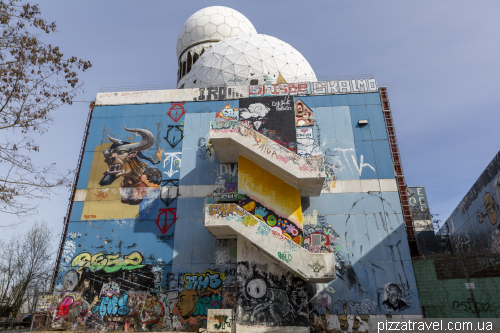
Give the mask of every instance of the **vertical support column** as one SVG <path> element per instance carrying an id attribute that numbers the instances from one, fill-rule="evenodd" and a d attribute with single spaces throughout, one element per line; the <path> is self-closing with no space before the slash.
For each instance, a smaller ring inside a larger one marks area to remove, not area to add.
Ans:
<path id="1" fill-rule="evenodd" d="M 392 115 L 386 87 L 380 87 L 379 90 L 382 106 L 389 142 L 398 189 L 402 210 L 404 220 L 410 249 L 410 253 L 412 257 L 421 255 L 419 253 L 417 240 L 415 236 L 413 222 L 411 212 L 402 165 Z"/>

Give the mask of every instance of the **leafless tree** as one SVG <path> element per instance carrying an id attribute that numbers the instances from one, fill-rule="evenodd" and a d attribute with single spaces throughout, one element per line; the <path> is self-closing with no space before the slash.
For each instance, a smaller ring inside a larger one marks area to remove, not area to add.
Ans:
<path id="1" fill-rule="evenodd" d="M 46 222 L 35 222 L 30 230 L 26 233 L 22 235 L 15 235 L 8 241 L 4 241 L 0 243 L 0 303 L 3 307 L 12 311 L 14 315 L 23 307 L 30 311 L 34 311 L 34 305 L 36 293 L 48 291 L 50 284 L 50 279 L 53 267 L 54 255 L 53 245 L 54 237 Z"/>
<path id="2" fill-rule="evenodd" d="M 0 138 L 0 212 L 11 214 L 23 218 L 37 212 L 32 200 L 44 197 L 55 187 L 69 185 L 69 171 L 63 174 L 57 171 L 54 165 L 39 166 L 32 160 L 29 154 L 40 150 L 33 134 L 46 132 L 48 125 L 52 122 L 51 112 L 64 105 L 71 105 L 75 96 L 82 91 L 82 83 L 78 77 L 79 73 L 91 67 L 91 63 L 73 56 L 65 57 L 58 47 L 43 42 L 39 34 L 48 34 L 57 31 L 55 22 L 49 23 L 41 18 L 40 7 L 17 0 L 0 0 L 0 21 L 2 25 L 2 33 L 0 38 L 0 129 L 3 134 Z M 0 222 L 0 228 L 12 225 Z"/>

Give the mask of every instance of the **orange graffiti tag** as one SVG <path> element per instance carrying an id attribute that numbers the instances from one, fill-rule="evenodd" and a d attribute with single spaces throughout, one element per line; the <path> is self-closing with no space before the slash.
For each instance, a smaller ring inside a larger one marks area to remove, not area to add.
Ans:
<path id="1" fill-rule="evenodd" d="M 107 198 L 108 196 L 107 189 L 101 189 L 94 192 L 94 196 L 100 201 Z"/>

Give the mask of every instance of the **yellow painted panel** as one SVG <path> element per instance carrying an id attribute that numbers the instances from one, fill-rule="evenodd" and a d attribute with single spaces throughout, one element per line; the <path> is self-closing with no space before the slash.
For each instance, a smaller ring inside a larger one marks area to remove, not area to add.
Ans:
<path id="1" fill-rule="evenodd" d="M 258 201 L 263 205 L 275 211 L 276 213 L 288 218 L 302 227 L 302 212 L 300 191 L 266 170 L 262 168 L 250 160 L 240 155 L 238 161 L 238 181 L 239 193 L 247 195 Z"/>
<path id="2" fill-rule="evenodd" d="M 139 212 L 139 205 L 130 205 L 122 203 L 119 187 L 121 183 L 121 178 L 115 181 L 110 185 L 102 187 L 98 184 L 102 178 L 104 173 L 108 170 L 108 165 L 104 162 L 103 151 L 111 146 L 111 143 L 105 143 L 96 147 L 89 176 L 88 189 L 81 218 L 83 220 L 117 219 L 126 218 L 134 218 L 138 216 Z"/>
<path id="3" fill-rule="evenodd" d="M 117 201 L 113 201 L 107 202 L 105 214 L 105 219 L 118 219 L 125 218 L 124 210 L 125 206 L 129 206 L 128 205 L 124 205 L 120 200 L 115 200 Z M 135 215 L 129 216 L 130 218 L 135 217 L 136 214 L 138 214 L 138 207 L 136 207 L 136 211 Z"/>
<path id="4" fill-rule="evenodd" d="M 95 150 L 91 168 L 90 172 L 88 185 L 87 188 L 96 188 L 94 189 L 103 188 L 98 184 L 103 177 L 104 172 L 108 171 L 108 165 L 104 162 L 103 151 L 111 146 L 111 143 L 104 143 L 97 146 Z M 113 182 L 111 185 L 104 187 L 107 188 L 118 188 L 122 180 Z"/>
<path id="5" fill-rule="evenodd" d="M 82 216 L 82 220 L 95 220 L 108 219 L 106 212 L 109 208 L 114 206 L 118 208 L 121 203 L 120 201 L 85 201 Z M 112 218 L 122 218 L 123 212 L 123 207 L 120 212 Z"/>

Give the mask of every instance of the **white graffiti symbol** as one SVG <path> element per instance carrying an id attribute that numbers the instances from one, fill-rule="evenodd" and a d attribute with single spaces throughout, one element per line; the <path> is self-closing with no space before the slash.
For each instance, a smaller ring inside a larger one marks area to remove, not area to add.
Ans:
<path id="1" fill-rule="evenodd" d="M 354 156 L 354 155 L 351 156 L 357 170 L 358 170 L 359 174 L 359 176 L 361 176 L 363 168 L 366 167 L 367 167 L 371 168 L 375 173 L 376 171 L 374 168 L 374 167 L 367 163 L 363 163 L 363 159 L 364 159 L 363 155 L 360 155 L 360 162 L 359 167 L 358 167 L 356 159 Z"/>
<path id="2" fill-rule="evenodd" d="M 74 241 L 70 240 L 67 240 L 62 255 L 63 261 L 67 263 L 71 262 L 71 260 L 73 257 L 76 251 L 76 245 Z"/>
<path id="3" fill-rule="evenodd" d="M 216 264 L 218 265 L 222 265 L 226 264 L 230 261 L 231 257 L 230 256 L 229 251 L 218 251 L 215 253 L 216 257 Z"/>
<path id="4" fill-rule="evenodd" d="M 360 154 L 360 159 L 359 168 L 358 166 L 357 159 L 353 153 L 351 157 L 355 167 L 359 174 L 359 176 L 361 176 L 363 168 L 365 167 L 369 167 L 371 169 L 375 172 L 376 172 L 375 168 L 371 165 L 367 163 L 364 163 L 364 156 Z M 350 151 L 354 152 L 354 148 L 345 148 L 347 149 L 336 148 L 335 150 L 334 148 L 334 153 L 338 151 L 342 153 L 347 164 L 351 170 L 352 172 L 352 168 L 346 153 Z M 340 171 L 345 168 L 339 162 L 340 166 L 339 171 Z"/>
<path id="5" fill-rule="evenodd" d="M 170 165 L 170 169 L 171 170 L 163 172 L 165 173 L 170 177 L 177 172 L 178 172 L 181 166 L 181 159 L 180 157 L 181 153 L 164 153 L 165 155 L 163 166 L 165 168 L 169 165 Z"/>
<path id="6" fill-rule="evenodd" d="M 334 153 L 338 151 L 342 153 L 347 164 L 351 170 L 352 172 L 352 168 L 349 162 L 349 160 L 346 154 L 346 152 L 350 151 L 354 151 L 354 149 L 352 148 L 343 149 L 341 148 L 336 148 L 335 150 L 334 148 Z M 339 171 L 343 170 L 346 167 L 341 165 Z M 354 159 L 354 156 L 353 157 Z"/>

